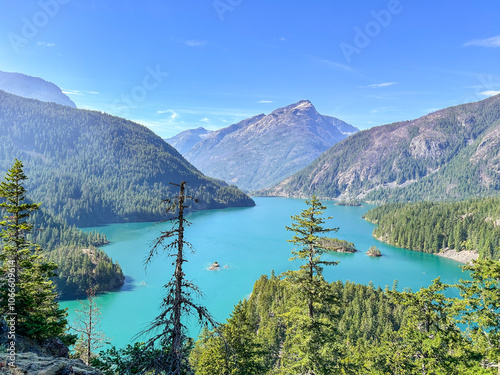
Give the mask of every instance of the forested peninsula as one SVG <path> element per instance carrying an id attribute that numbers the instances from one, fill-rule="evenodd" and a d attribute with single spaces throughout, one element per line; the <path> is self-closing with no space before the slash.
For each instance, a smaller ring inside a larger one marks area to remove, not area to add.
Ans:
<path id="1" fill-rule="evenodd" d="M 395 246 L 423 252 L 436 254 L 449 250 L 478 252 L 480 258 L 493 259 L 500 259 L 500 198 L 484 198 L 458 202 L 430 202 L 386 204 L 372 209 L 364 215 L 365 219 L 377 225 L 373 232 L 374 237 Z"/>

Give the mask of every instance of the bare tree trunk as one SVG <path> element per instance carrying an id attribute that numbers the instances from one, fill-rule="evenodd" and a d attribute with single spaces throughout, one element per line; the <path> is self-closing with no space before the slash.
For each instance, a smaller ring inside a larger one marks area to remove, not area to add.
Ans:
<path id="1" fill-rule="evenodd" d="M 177 246 L 177 252 L 175 274 L 175 300 L 173 309 L 174 311 L 173 322 L 174 328 L 172 348 L 175 357 L 176 369 L 180 374 L 182 353 L 181 352 L 182 348 L 182 333 L 181 318 L 182 296 L 183 273 L 182 271 L 184 238 L 184 223 L 185 183 L 183 180 L 180 185 L 179 206 L 179 216 L 178 220 L 179 224 Z"/>

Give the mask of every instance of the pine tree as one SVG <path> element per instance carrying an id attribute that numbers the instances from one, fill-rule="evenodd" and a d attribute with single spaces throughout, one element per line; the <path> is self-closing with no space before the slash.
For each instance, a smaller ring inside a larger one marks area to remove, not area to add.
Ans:
<path id="1" fill-rule="evenodd" d="M 27 237 L 30 233 L 33 226 L 27 221 L 31 213 L 39 209 L 40 204 L 34 203 L 27 203 L 23 183 L 27 178 L 23 171 L 23 163 L 16 159 L 14 165 L 8 172 L 3 182 L 0 183 L 0 196 L 3 200 L 0 207 L 4 209 L 5 215 L 0 223 L 3 229 L 0 233 L 2 244 L 0 251 L 0 260 L 2 264 L 0 271 L 0 310 L 2 315 L 10 317 L 13 323 L 15 319 L 16 334 L 39 340 L 54 337 L 69 338 L 64 335 L 67 323 L 66 318 L 66 310 L 60 309 L 57 300 L 57 293 L 50 277 L 55 276 L 56 264 L 46 261 L 39 246 L 29 241 Z"/>
<path id="2" fill-rule="evenodd" d="M 335 265 L 339 262 L 321 260 L 321 256 L 328 251 L 321 244 L 320 235 L 326 233 L 339 230 L 322 227 L 325 221 L 332 217 L 323 218 L 322 215 L 326 208 L 314 195 L 306 204 L 311 207 L 292 217 L 292 226 L 285 229 L 296 233 L 289 242 L 298 246 L 292 252 L 291 260 L 300 260 L 304 262 L 298 271 L 289 271 L 284 273 L 285 278 L 297 289 L 300 299 L 306 303 L 307 316 L 303 312 L 303 307 L 299 304 L 281 316 L 287 324 L 286 339 L 284 343 L 281 367 L 285 374 L 330 374 L 338 370 L 339 347 L 334 342 L 335 326 L 333 322 L 337 319 L 335 307 L 338 301 L 332 292 L 331 288 L 322 275 L 324 265 Z"/>
<path id="3" fill-rule="evenodd" d="M 311 200 L 305 202 L 310 208 L 302 211 L 300 215 L 296 215 L 292 216 L 292 227 L 285 226 L 287 230 L 297 233 L 288 242 L 298 245 L 298 249 L 296 248 L 292 250 L 291 262 L 298 259 L 305 262 L 300 267 L 300 271 L 287 272 L 285 275 L 301 287 L 308 304 L 308 314 L 310 319 L 314 319 L 315 309 L 314 304 L 322 302 L 319 293 L 324 282 L 322 274 L 323 270 L 323 265 L 335 265 L 339 262 L 321 260 L 321 256 L 328 251 L 326 248 L 322 247 L 319 235 L 330 232 L 336 232 L 340 228 L 324 228 L 323 224 L 332 217 L 323 218 L 322 215 L 327 208 L 314 195 Z"/>

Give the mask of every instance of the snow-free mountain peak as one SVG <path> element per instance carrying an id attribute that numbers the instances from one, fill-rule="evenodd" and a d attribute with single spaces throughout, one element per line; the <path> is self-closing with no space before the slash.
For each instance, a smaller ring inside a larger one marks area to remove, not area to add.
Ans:
<path id="1" fill-rule="evenodd" d="M 261 114 L 209 134 L 206 138 L 197 143 L 185 154 L 186 158 L 202 171 L 211 176 L 219 178 L 236 185 L 245 190 L 252 191 L 267 187 L 296 172 L 310 163 L 323 152 L 358 129 L 340 120 L 333 117 L 321 115 L 309 100 L 302 100 L 296 103 L 277 109 L 268 115 Z"/>

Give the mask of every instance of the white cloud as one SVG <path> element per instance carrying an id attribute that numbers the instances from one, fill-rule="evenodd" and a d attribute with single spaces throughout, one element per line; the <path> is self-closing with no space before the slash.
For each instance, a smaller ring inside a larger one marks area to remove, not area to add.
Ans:
<path id="1" fill-rule="evenodd" d="M 50 47 L 55 47 L 56 44 L 55 43 L 45 42 L 39 42 L 37 43 L 39 46 Z"/>
<path id="2" fill-rule="evenodd" d="M 480 92 L 479 94 L 485 96 L 494 96 L 500 94 L 500 91 L 491 90 L 487 90 L 487 91 Z"/>
<path id="3" fill-rule="evenodd" d="M 465 43 L 464 46 L 476 46 L 493 48 L 500 47 L 500 36 L 494 36 L 496 37 L 486 38 L 488 39 L 475 40 Z"/>
<path id="4" fill-rule="evenodd" d="M 179 114 L 174 111 L 170 109 L 166 110 L 160 110 L 156 112 L 159 114 L 163 114 L 170 113 L 170 119 L 174 120 L 179 117 Z"/>
<path id="5" fill-rule="evenodd" d="M 62 91 L 64 94 L 71 95 L 78 95 L 83 96 L 86 94 L 99 95 L 100 93 L 96 91 L 88 91 L 78 90 L 66 89 L 62 89 Z"/>
<path id="6" fill-rule="evenodd" d="M 347 71 L 352 71 L 354 70 L 350 67 L 346 65 L 328 60 L 326 59 L 319 59 L 319 63 L 320 62 L 329 66 L 335 68 Z"/>
<path id="7" fill-rule="evenodd" d="M 208 45 L 208 41 L 204 40 L 187 40 L 184 42 L 186 46 L 193 47 L 202 47 Z"/>
<path id="8" fill-rule="evenodd" d="M 393 112 L 397 110 L 395 107 L 391 106 L 382 106 L 384 107 L 379 107 L 371 109 L 369 112 L 371 114 L 382 113 Z"/>
<path id="9" fill-rule="evenodd" d="M 257 103 L 262 103 L 260 104 L 264 103 L 266 104 L 269 103 L 273 103 L 273 101 L 265 100 L 260 100 L 262 101 L 258 101 Z"/>
<path id="10" fill-rule="evenodd" d="M 201 118 L 200 122 L 208 123 L 210 120 L 206 117 L 202 119 Z"/>
<path id="11" fill-rule="evenodd" d="M 386 87 L 398 84 L 398 82 L 384 82 L 386 83 L 372 84 L 365 86 L 357 86 L 360 88 L 377 88 Z"/>

